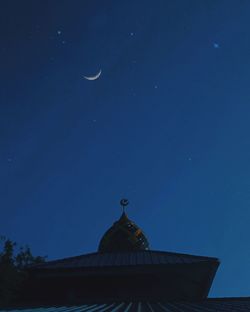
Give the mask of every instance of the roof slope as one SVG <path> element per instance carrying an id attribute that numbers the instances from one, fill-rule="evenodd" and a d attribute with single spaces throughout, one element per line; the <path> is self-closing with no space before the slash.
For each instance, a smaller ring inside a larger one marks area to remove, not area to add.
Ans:
<path id="1" fill-rule="evenodd" d="M 58 260 L 51 261 L 29 267 L 32 269 L 36 268 L 39 269 L 59 269 L 74 268 L 100 267 L 104 267 L 131 266 L 152 265 L 187 264 L 203 262 L 210 262 L 219 263 L 219 260 L 216 258 L 200 256 L 196 256 L 185 254 L 176 253 L 159 251 L 142 250 L 138 251 L 124 252 L 102 253 L 94 253 L 86 254 L 74 257 L 66 258 Z"/>

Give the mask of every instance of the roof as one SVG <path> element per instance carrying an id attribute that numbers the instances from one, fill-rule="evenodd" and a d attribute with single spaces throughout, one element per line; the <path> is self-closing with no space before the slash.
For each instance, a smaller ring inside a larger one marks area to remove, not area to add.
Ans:
<path id="1" fill-rule="evenodd" d="M 219 265 L 219 260 L 216 258 L 160 251 L 140 250 L 138 251 L 93 253 L 37 264 L 29 267 L 30 277 L 30 284 L 28 293 L 34 293 L 37 298 L 41 294 L 49 300 L 55 300 L 56 297 L 59 304 L 61 296 L 69 298 L 70 291 L 77 300 L 86 299 L 95 301 L 116 300 L 199 300 L 206 298 Z M 76 303 L 80 301 L 74 301 Z"/>
<path id="2" fill-rule="evenodd" d="M 0 309 L 0 312 L 16 312 L 20 311 L 25 312 L 92 312 L 138 312 L 156 312 L 177 311 L 181 312 L 194 311 L 198 312 L 227 311 L 250 311 L 250 297 L 244 297 L 242 298 L 228 298 L 208 299 L 203 301 L 193 302 L 188 302 L 184 301 L 180 302 L 159 302 L 155 303 L 149 302 L 123 302 L 105 303 L 87 304 L 67 306 L 55 306 L 53 305 L 45 307 L 44 306 L 28 307 L 19 307 L 4 309 Z"/>
<path id="3" fill-rule="evenodd" d="M 106 253 L 93 253 L 51 261 L 40 264 L 37 264 L 30 267 L 32 269 L 66 269 L 106 267 L 136 266 L 155 265 L 183 264 L 190 264 L 195 263 L 208 262 L 219 263 L 219 260 L 216 258 L 177 253 L 160 251 L 141 250 L 139 251 L 124 252 Z"/>

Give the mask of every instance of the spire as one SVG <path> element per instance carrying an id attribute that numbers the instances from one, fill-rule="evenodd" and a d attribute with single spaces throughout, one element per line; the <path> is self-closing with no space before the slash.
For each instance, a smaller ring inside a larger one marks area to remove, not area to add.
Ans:
<path id="1" fill-rule="evenodd" d="M 120 201 L 120 205 L 121 205 L 123 209 L 123 213 L 125 213 L 125 208 L 129 203 L 128 199 L 121 199 Z"/>

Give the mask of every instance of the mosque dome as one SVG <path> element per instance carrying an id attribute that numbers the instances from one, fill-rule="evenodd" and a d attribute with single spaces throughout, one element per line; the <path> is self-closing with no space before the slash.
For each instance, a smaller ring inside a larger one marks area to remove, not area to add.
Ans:
<path id="1" fill-rule="evenodd" d="M 99 244 L 98 252 L 111 252 L 130 251 L 147 250 L 149 249 L 149 245 L 148 241 L 146 237 L 140 228 L 132 221 L 128 217 L 124 210 L 119 220 L 114 223 L 112 227 L 109 228 L 103 236 Z"/>

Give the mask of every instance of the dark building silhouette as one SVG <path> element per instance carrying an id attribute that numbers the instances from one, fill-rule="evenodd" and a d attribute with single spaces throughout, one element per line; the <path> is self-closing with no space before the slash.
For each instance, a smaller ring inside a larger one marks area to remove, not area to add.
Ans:
<path id="1" fill-rule="evenodd" d="M 176 253 L 150 250 L 149 243 L 145 235 L 139 227 L 123 212 L 119 220 L 110 227 L 100 240 L 98 252 L 48 262 L 28 267 L 29 278 L 23 290 L 22 299 L 16 306 L 9 309 L 8 311 L 39 312 L 47 312 L 56 311 L 60 312 L 101 311 L 125 312 L 134 311 L 226 311 L 250 311 L 250 298 L 220 298 L 208 299 L 207 297 L 220 261 L 216 258 Z"/>

